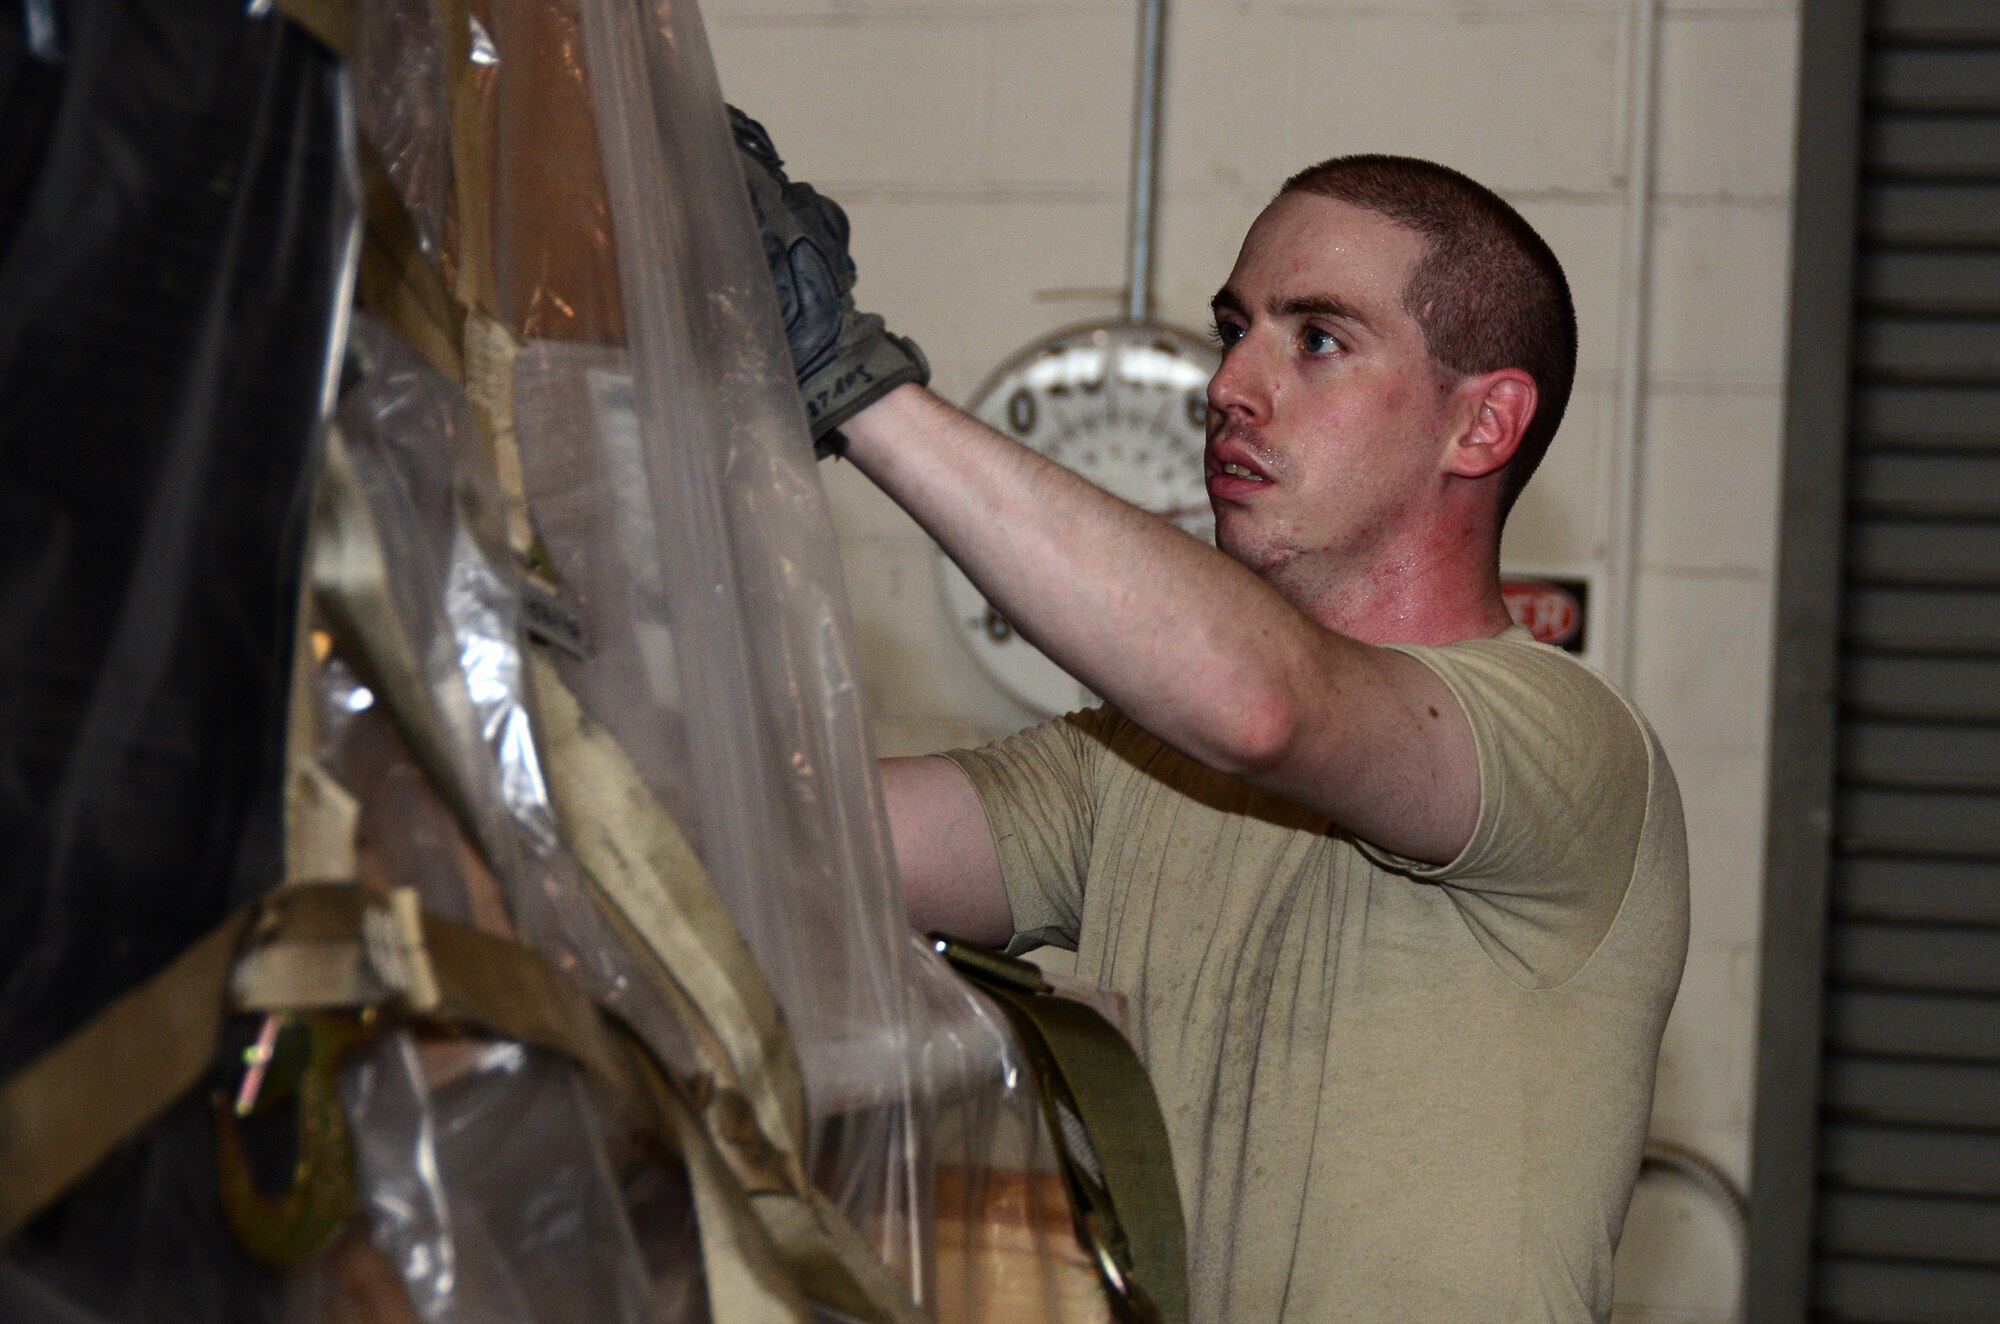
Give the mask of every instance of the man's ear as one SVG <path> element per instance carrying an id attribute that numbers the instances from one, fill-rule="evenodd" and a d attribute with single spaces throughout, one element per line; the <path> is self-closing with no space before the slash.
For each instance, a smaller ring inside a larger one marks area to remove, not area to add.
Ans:
<path id="1" fill-rule="evenodd" d="M 1512 458 L 1535 413 L 1539 395 L 1532 377 L 1521 369 L 1507 368 L 1473 377 L 1460 384 L 1459 391 L 1470 407 L 1470 415 L 1447 457 L 1447 471 L 1459 476 L 1476 479 L 1498 471 Z"/>

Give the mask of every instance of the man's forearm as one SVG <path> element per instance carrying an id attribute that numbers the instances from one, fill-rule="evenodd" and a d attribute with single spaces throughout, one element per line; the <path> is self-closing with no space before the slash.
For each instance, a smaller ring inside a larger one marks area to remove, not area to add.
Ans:
<path id="1" fill-rule="evenodd" d="M 967 416 L 921 387 L 895 390 L 846 426 L 849 457 L 929 531 L 1015 628 L 1138 723 L 1194 758 L 1225 771 L 1249 771 L 1285 737 L 1287 671 L 1304 652 L 1347 644 L 1310 623 L 1249 570 L 1156 517 L 1128 504 Z"/>

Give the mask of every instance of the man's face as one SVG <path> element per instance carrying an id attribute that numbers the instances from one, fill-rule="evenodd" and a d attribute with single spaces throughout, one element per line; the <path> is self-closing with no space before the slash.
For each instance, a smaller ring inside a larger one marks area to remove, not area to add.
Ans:
<path id="1" fill-rule="evenodd" d="M 1207 478 L 1221 548 L 1278 585 L 1306 591 L 1407 552 L 1408 515 L 1440 480 L 1441 446 L 1449 429 L 1450 385 L 1431 359 L 1420 328 L 1403 307 L 1404 290 L 1427 245 L 1421 235 L 1375 213 L 1317 194 L 1281 195 L 1255 222 L 1214 308 L 1224 361 L 1208 387 Z"/>

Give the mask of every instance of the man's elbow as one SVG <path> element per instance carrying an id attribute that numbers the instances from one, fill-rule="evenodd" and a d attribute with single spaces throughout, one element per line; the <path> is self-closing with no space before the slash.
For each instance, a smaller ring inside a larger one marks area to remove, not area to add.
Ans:
<path id="1" fill-rule="evenodd" d="M 1284 769 L 1297 749 L 1299 730 L 1299 707 L 1281 692 L 1268 692 L 1247 698 L 1239 696 L 1231 699 L 1215 734 L 1216 749 L 1209 765 L 1228 775 L 1255 781 Z"/>

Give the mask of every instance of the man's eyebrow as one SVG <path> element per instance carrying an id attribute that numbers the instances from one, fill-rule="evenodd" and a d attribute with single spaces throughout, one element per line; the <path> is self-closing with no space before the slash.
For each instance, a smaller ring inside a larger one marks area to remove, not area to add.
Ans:
<path id="1" fill-rule="evenodd" d="M 1345 301 L 1333 295 L 1310 295 L 1288 298 L 1271 305 L 1269 312 L 1274 317 L 1302 317 L 1319 316 L 1339 319 L 1371 331 L 1375 329 L 1371 320 Z M 1247 310 L 1243 301 L 1230 287 L 1225 286 L 1212 297 L 1210 304 L 1212 311 L 1242 313 Z"/>
<path id="2" fill-rule="evenodd" d="M 1321 316 L 1347 321 L 1367 330 L 1374 330 L 1372 322 L 1351 305 L 1335 296 L 1327 295 L 1313 295 L 1290 298 L 1275 305 L 1272 311 L 1276 316 Z"/>

